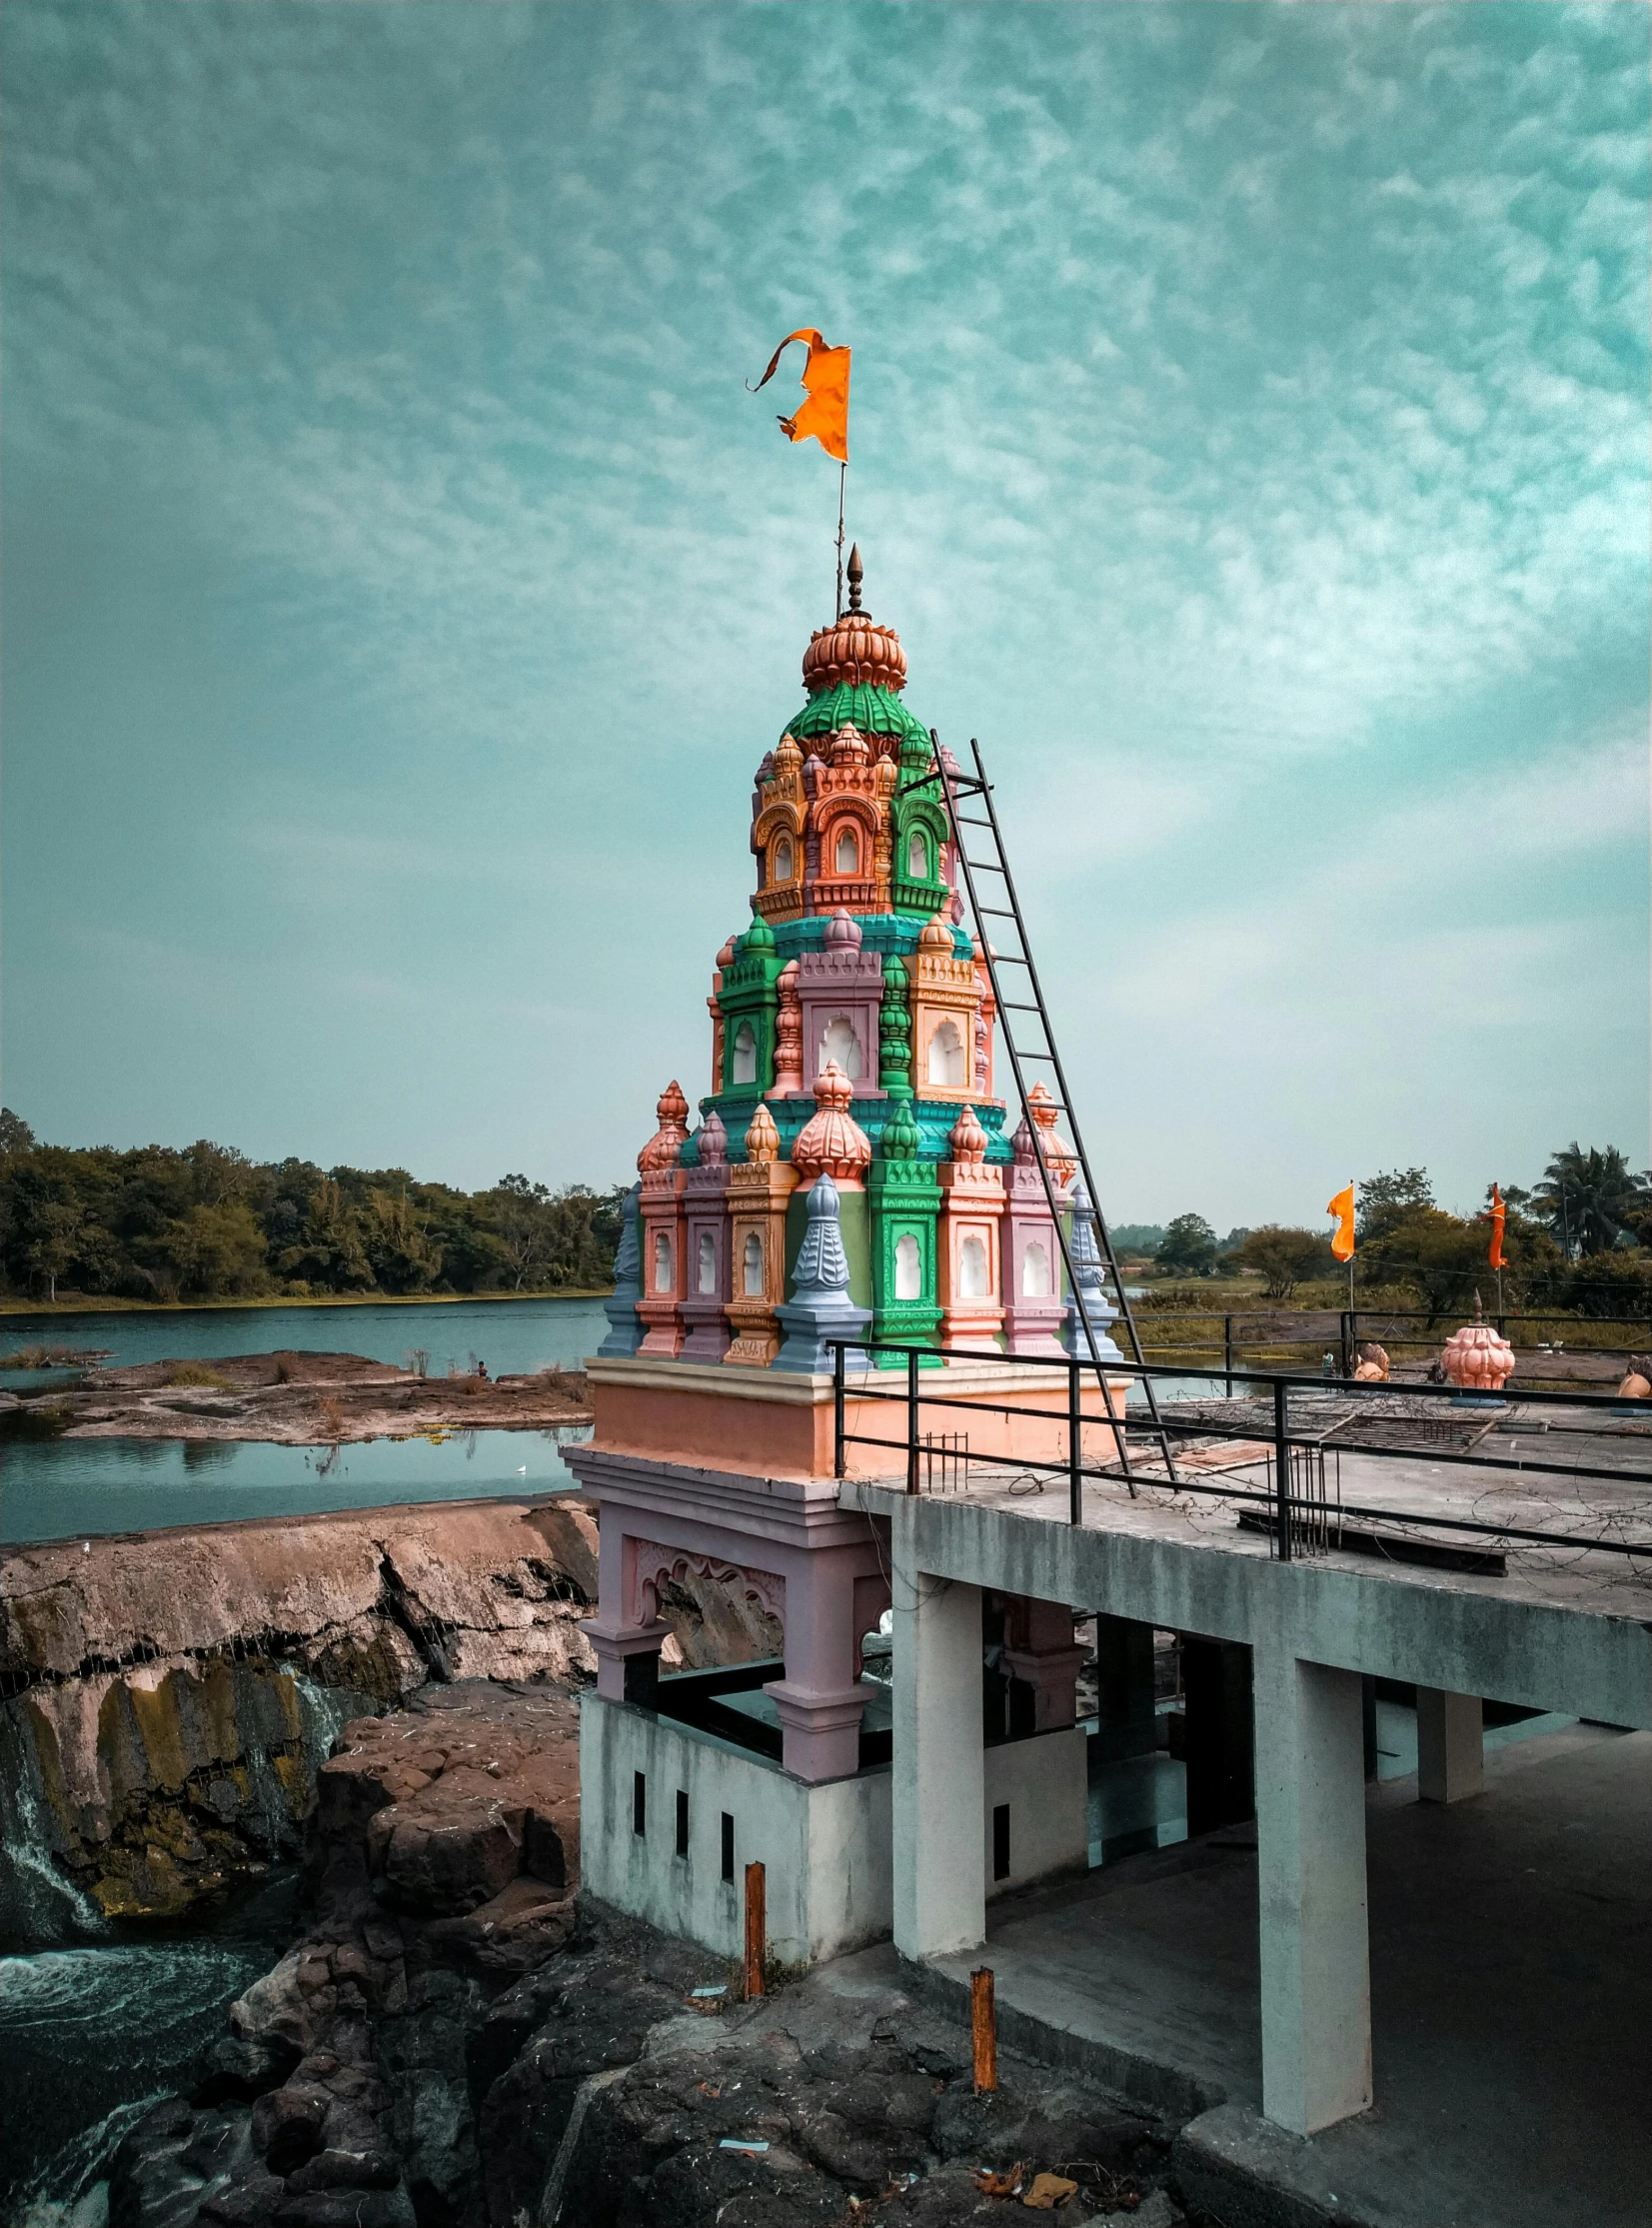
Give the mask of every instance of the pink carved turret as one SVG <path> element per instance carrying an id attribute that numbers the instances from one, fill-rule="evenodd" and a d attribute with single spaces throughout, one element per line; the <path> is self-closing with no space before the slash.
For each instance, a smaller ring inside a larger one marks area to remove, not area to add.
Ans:
<path id="1" fill-rule="evenodd" d="M 938 1288 L 943 1309 L 941 1343 L 944 1349 L 988 1350 L 995 1347 L 1004 1316 L 999 1265 L 999 1225 L 1005 1201 L 998 1171 L 986 1164 L 987 1138 L 971 1107 L 965 1105 L 950 1134 L 950 1159 L 938 1169 L 942 1200 L 938 1231 Z"/>
<path id="2" fill-rule="evenodd" d="M 682 1206 L 685 1175 L 679 1164 L 682 1147 L 687 1140 L 688 1102 L 675 1080 L 657 1103 L 658 1131 L 639 1154 L 637 1163 L 641 1176 L 642 1292 L 637 1308 L 648 1329 L 639 1349 L 640 1356 L 674 1357 L 681 1349 L 683 1330 L 680 1307 L 685 1287 L 684 1265 L 685 1243 Z"/>

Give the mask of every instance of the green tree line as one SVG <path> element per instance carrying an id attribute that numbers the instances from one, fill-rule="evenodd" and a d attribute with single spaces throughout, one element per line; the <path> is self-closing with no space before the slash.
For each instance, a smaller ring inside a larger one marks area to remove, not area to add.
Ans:
<path id="1" fill-rule="evenodd" d="M 20 1116 L 0 1110 L 0 1278 L 9 1292 L 53 1301 L 68 1293 L 165 1301 L 195 1298 L 444 1293 L 602 1287 L 611 1284 L 624 1190 L 599 1194 L 580 1184 L 554 1191 L 517 1173 L 476 1194 L 416 1179 L 403 1169 L 322 1168 L 304 1159 L 253 1162 L 234 1149 L 203 1140 L 187 1147 L 69 1148 L 40 1143 Z"/>
<path id="2" fill-rule="evenodd" d="M 1594 1318 L 1652 1313 L 1652 1176 L 1632 1169 L 1618 1147 L 1583 1147 L 1575 1141 L 1553 1153 L 1535 1186 L 1504 1185 L 1504 1302 L 1511 1307 L 1555 1307 Z M 1399 1288 L 1432 1314 L 1461 1306 L 1475 1287 L 1490 1294 L 1496 1280 L 1489 1264 L 1492 1186 L 1477 1214 L 1456 1215 L 1438 1205 L 1425 1167 L 1378 1172 L 1356 1184 L 1355 1292 Z M 1248 1269 L 1260 1275 L 1267 1297 L 1288 1298 L 1302 1285 L 1347 1275 L 1330 1250 L 1328 1230 L 1268 1224 L 1219 1241 L 1205 1217 L 1188 1212 L 1170 1222 L 1153 1256 L 1167 1273 L 1195 1278 Z"/>

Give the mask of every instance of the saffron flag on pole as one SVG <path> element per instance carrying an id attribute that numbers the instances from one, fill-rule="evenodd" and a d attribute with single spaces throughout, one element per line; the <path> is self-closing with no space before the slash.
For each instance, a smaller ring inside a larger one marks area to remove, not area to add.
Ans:
<path id="1" fill-rule="evenodd" d="M 800 328 L 778 347 L 754 393 L 760 391 L 774 375 L 785 349 L 795 342 L 806 342 L 809 352 L 802 382 L 809 397 L 792 418 L 780 417 L 779 422 L 794 444 L 814 437 L 834 461 L 847 463 L 847 416 L 851 350 L 828 347 L 819 330 Z"/>
<path id="2" fill-rule="evenodd" d="M 1494 1182 L 1492 1189 L 1492 1202 L 1490 1211 L 1491 1239 L 1489 1254 L 1489 1266 L 1498 1271 L 1504 1266 L 1503 1241 L 1505 1210 L 1498 1185 Z"/>
<path id="3" fill-rule="evenodd" d="M 1355 1249 L 1355 1186 L 1351 1179 L 1349 1184 L 1329 1201 L 1325 1211 L 1338 1219 L 1338 1226 L 1331 1238 L 1331 1248 L 1336 1259 L 1344 1263 L 1351 1258 Z"/>

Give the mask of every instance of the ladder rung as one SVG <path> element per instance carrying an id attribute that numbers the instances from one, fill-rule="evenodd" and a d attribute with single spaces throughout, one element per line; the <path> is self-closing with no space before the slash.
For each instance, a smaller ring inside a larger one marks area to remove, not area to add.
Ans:
<path id="1" fill-rule="evenodd" d="M 984 829 L 991 832 L 993 825 L 990 821 L 984 821 L 968 816 L 954 815 L 957 825 L 966 825 Z"/>
<path id="2" fill-rule="evenodd" d="M 1009 920 L 1017 920 L 1017 916 L 1014 912 L 997 909 L 983 907 L 976 909 L 981 913 L 991 917 Z"/>
<path id="3" fill-rule="evenodd" d="M 1043 1019 L 1043 1011 L 1041 1007 L 1016 1002 L 1002 1001 L 1000 1005 L 1000 1011 L 1013 1011 L 1038 1014 Z"/>
<path id="4" fill-rule="evenodd" d="M 993 966 L 1015 965 L 1030 969 L 1030 963 L 1026 959 L 1011 955 L 993 954 Z"/>
<path id="5" fill-rule="evenodd" d="M 1055 1064 L 1053 1054 L 1041 1054 L 1034 1052 L 1024 1051 L 1017 1047 L 1015 1051 L 1016 1058 L 1021 1062 L 1036 1061 L 1045 1064 Z"/>
<path id="6" fill-rule="evenodd" d="M 1007 870 L 1003 866 L 988 862 L 968 859 L 960 853 L 959 862 L 972 873 L 991 872 L 998 874 L 1002 879 L 1008 880 Z"/>

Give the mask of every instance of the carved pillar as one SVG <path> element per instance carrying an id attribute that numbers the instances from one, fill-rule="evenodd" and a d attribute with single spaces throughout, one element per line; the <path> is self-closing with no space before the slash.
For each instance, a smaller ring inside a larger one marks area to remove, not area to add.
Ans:
<path id="1" fill-rule="evenodd" d="M 647 1330 L 638 1350 L 641 1356 L 673 1357 L 679 1352 L 683 1337 L 681 1303 L 685 1290 L 683 1206 L 684 1172 L 679 1165 L 682 1148 L 687 1141 L 687 1101 L 675 1080 L 657 1104 L 660 1127 L 638 1158 L 641 1181 L 640 1212 L 642 1251 L 642 1292 L 637 1311 Z"/>
<path id="2" fill-rule="evenodd" d="M 779 1004 L 774 1089 L 766 1096 L 778 1098 L 800 1094 L 804 1089 L 803 1066 L 803 1021 L 798 985 L 800 972 L 799 961 L 793 960 L 783 970 L 778 981 Z"/>
<path id="3" fill-rule="evenodd" d="M 1061 1291 L 1061 1254 L 1058 1236 L 1036 1160 L 1033 1130 L 1024 1117 L 1012 1137 L 1013 1162 L 1007 1174 L 1001 1253 L 1007 1349 L 1011 1353 L 1057 1355 L 1065 1351 L 1060 1334 L 1064 1326 L 1065 1304 Z"/>
<path id="4" fill-rule="evenodd" d="M 687 1288 L 681 1305 L 685 1334 L 680 1359 L 720 1363 L 727 1352 L 731 1336 L 726 1310 L 730 1289 L 729 1227 L 725 1203 L 729 1177 L 726 1131 L 715 1109 L 706 1117 L 697 1138 L 697 1163 L 684 1172 L 684 1212 Z"/>
<path id="5" fill-rule="evenodd" d="M 939 1296 L 943 1311 L 941 1342 L 945 1350 L 982 1349 L 994 1346 L 1004 1318 L 999 1255 L 999 1228 L 1004 1202 L 1000 1173 L 985 1163 L 986 1137 L 970 1106 L 964 1106 L 950 1135 L 951 1158 L 938 1169 L 942 1201 L 938 1245 Z"/>
<path id="6" fill-rule="evenodd" d="M 747 1160 L 730 1168 L 727 1197 L 730 1232 L 731 1291 L 726 1311 L 735 1336 L 723 1358 L 726 1362 L 768 1366 L 780 1350 L 781 1332 L 776 1310 L 784 1298 L 787 1203 L 799 1177 L 795 1166 L 779 1159 L 779 1132 L 766 1105 L 759 1104 L 745 1136 Z"/>

